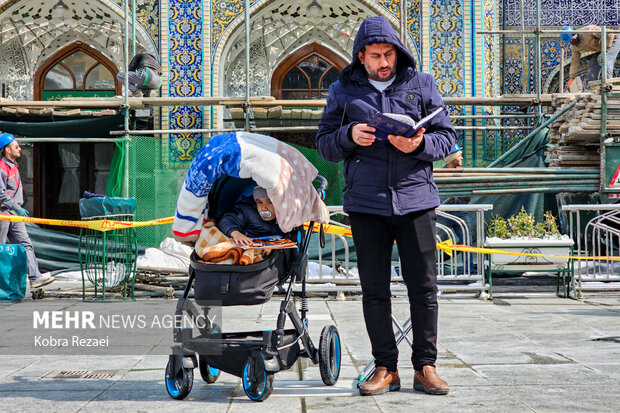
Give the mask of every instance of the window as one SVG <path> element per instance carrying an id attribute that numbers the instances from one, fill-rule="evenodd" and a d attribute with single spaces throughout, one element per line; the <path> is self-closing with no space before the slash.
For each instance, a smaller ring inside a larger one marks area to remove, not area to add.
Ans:
<path id="1" fill-rule="evenodd" d="M 340 72 L 348 63 L 342 58 L 323 46 L 313 43 L 295 52 L 279 65 L 274 72 L 272 79 L 272 95 L 280 99 L 326 99 L 328 92 L 328 88 L 338 77 Z"/>
<path id="2" fill-rule="evenodd" d="M 58 100 L 64 97 L 110 97 L 121 93 L 120 84 L 116 80 L 117 69 L 111 61 L 94 49 L 80 42 L 76 42 L 53 55 L 38 69 L 35 75 L 35 99 L 40 100 Z"/>

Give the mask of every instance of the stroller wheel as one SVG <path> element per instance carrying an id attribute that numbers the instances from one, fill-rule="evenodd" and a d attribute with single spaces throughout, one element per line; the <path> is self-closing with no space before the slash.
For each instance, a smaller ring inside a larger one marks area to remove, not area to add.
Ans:
<path id="1" fill-rule="evenodd" d="M 204 381 L 209 384 L 215 383 L 220 376 L 221 370 L 214 367 L 210 366 L 204 356 L 200 355 L 199 358 L 199 368 L 201 376 Z"/>
<path id="2" fill-rule="evenodd" d="M 172 380 L 168 378 L 170 365 L 169 362 L 166 368 L 165 379 L 166 389 L 170 397 L 180 400 L 185 398 L 190 392 L 192 388 L 193 382 L 193 369 L 185 368 L 181 368 L 174 379 Z"/>
<path id="3" fill-rule="evenodd" d="M 261 402 L 267 399 L 273 391 L 273 384 L 274 376 L 272 372 L 267 372 L 263 369 L 262 369 L 254 374 L 255 378 L 252 378 L 250 372 L 250 361 L 248 361 L 244 368 L 242 381 L 245 394 L 253 401 Z"/>
<path id="4" fill-rule="evenodd" d="M 335 385 L 339 377 L 341 364 L 341 350 L 339 333 L 336 327 L 332 325 L 328 325 L 323 328 L 320 339 L 319 346 L 319 365 L 321 377 L 324 383 L 329 386 Z"/>

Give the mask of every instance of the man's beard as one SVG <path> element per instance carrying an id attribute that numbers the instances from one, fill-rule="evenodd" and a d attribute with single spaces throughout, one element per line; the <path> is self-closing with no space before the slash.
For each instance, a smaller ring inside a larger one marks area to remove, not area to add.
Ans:
<path id="1" fill-rule="evenodd" d="M 396 73 L 394 69 L 392 67 L 390 71 L 390 72 L 386 77 L 382 77 L 379 75 L 379 71 L 384 69 L 389 68 L 388 66 L 379 68 L 374 72 L 372 72 L 369 68 L 367 64 L 364 64 L 364 66 L 370 79 L 376 81 L 388 81 L 394 77 Z"/>

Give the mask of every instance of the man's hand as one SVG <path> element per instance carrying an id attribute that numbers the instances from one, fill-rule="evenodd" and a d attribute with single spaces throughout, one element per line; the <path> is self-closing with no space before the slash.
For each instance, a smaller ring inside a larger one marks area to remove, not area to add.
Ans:
<path id="1" fill-rule="evenodd" d="M 236 245 L 240 247 L 245 246 L 249 246 L 253 243 L 252 239 L 248 237 L 239 231 L 235 230 L 231 232 L 230 237 Z"/>
<path id="2" fill-rule="evenodd" d="M 28 217 L 29 216 L 29 212 L 25 209 L 24 208 L 20 208 L 20 209 L 16 211 L 17 215 L 24 217 Z"/>
<path id="3" fill-rule="evenodd" d="M 377 130 L 373 127 L 369 126 L 365 123 L 359 123 L 353 126 L 351 134 L 353 142 L 361 146 L 370 146 L 374 142 L 376 138 L 374 132 Z"/>
<path id="4" fill-rule="evenodd" d="M 423 133 L 425 132 L 425 128 L 420 128 L 416 133 L 416 134 L 409 138 L 403 136 L 388 134 L 388 139 L 392 144 L 395 147 L 399 150 L 404 153 L 410 153 L 416 150 L 423 141 Z"/>
<path id="5" fill-rule="evenodd" d="M 573 83 L 574 79 L 575 78 L 569 78 L 568 83 L 567 81 L 566 87 L 568 87 Z"/>

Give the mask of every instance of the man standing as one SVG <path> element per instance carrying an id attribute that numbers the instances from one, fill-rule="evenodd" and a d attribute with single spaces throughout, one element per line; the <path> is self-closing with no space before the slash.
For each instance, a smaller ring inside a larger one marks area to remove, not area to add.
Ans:
<path id="1" fill-rule="evenodd" d="M 128 82 L 130 91 L 134 97 L 151 96 L 151 92 L 159 88 L 162 84 L 161 75 L 162 68 L 158 58 L 154 54 L 143 52 L 135 55 L 132 59 L 128 66 Z M 117 78 L 124 86 L 125 78 L 125 72 L 118 72 Z"/>
<path id="2" fill-rule="evenodd" d="M 567 33 L 562 33 L 561 37 L 566 43 L 571 45 L 572 53 L 569 76 L 568 87 L 572 83 L 575 77 L 577 77 L 579 66 L 579 62 L 583 54 L 588 54 L 592 55 L 588 59 L 588 81 L 593 81 L 598 80 L 601 76 L 601 38 L 600 27 L 595 25 L 582 27 L 581 30 L 590 31 L 599 31 L 599 33 L 577 33 L 573 34 Z M 613 33 L 609 33 L 606 37 L 606 72 L 607 78 L 612 78 L 615 63 L 620 50 L 620 37 Z M 565 26 L 561 30 L 574 30 L 569 26 Z"/>
<path id="3" fill-rule="evenodd" d="M 21 155 L 21 148 L 14 136 L 8 133 L 1 133 L 0 138 L 0 152 L 2 156 L 0 160 L 0 214 L 9 215 L 29 216 L 28 211 L 22 207 L 23 201 L 23 191 L 21 179 L 16 161 Z M 8 240 L 11 244 L 22 244 L 27 252 L 28 266 L 28 276 L 32 288 L 37 288 L 48 284 L 54 281 L 55 277 L 44 276 L 40 273 L 32 244 L 23 222 L 12 222 L 0 220 L 0 243 L 4 244 Z"/>
<path id="4" fill-rule="evenodd" d="M 332 162 L 344 161 L 345 185 L 343 203 L 350 220 L 357 257 L 363 296 L 363 312 L 376 366 L 375 374 L 359 388 L 362 395 L 373 395 L 401 389 L 397 368 L 398 352 L 392 327 L 391 314 L 390 267 L 393 244 L 396 240 L 402 266 L 401 273 L 408 290 L 414 340 L 412 359 L 415 370 L 414 389 L 431 394 L 448 394 L 449 386 L 435 372 L 438 311 L 436 271 L 435 209 L 439 204 L 438 190 L 432 179 L 432 162 L 443 159 L 454 146 L 456 133 L 446 112 L 435 116 L 428 125 L 409 137 L 389 135 L 387 141 L 376 138 L 374 128 L 366 124 L 378 112 L 406 115 L 417 121 L 435 109 L 444 106 L 433 78 L 428 74 L 417 72 L 415 59 L 402 43 L 387 18 L 377 16 L 365 19 L 355 38 L 351 64 L 344 69 L 336 82 L 330 86 L 327 104 L 320 122 L 316 142 L 319 153 L 325 159 Z"/>

